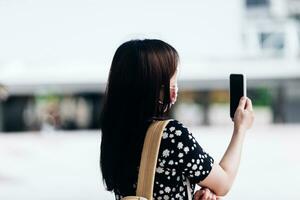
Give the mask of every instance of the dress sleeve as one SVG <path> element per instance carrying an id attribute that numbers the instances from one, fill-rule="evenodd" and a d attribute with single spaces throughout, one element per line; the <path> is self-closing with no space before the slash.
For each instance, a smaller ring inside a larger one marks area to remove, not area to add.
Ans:
<path id="1" fill-rule="evenodd" d="M 191 183 L 198 183 L 206 178 L 210 172 L 213 166 L 214 160 L 209 154 L 205 152 L 193 136 L 191 132 L 181 123 L 176 120 L 172 120 L 167 125 L 163 134 L 162 140 L 163 148 L 162 153 L 164 157 L 167 157 L 167 164 L 169 168 L 174 168 L 184 174 L 189 179 Z M 172 149 L 170 154 L 166 154 L 166 150 Z"/>

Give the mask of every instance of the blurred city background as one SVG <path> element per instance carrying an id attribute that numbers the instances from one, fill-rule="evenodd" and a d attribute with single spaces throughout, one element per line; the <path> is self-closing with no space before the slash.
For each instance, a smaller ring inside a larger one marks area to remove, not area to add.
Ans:
<path id="1" fill-rule="evenodd" d="M 113 199 L 113 195 L 103 189 L 99 164 L 100 132 L 99 120 L 102 102 L 111 61 L 116 48 L 122 43 L 131 39 L 156 38 L 164 40 L 176 48 L 180 54 L 179 95 L 177 102 L 172 109 L 171 117 L 178 119 L 191 129 L 200 144 L 217 160 L 221 158 L 228 144 L 232 131 L 232 122 L 229 116 L 229 73 L 244 73 L 247 77 L 247 95 L 252 99 L 256 116 L 254 125 L 247 136 L 240 171 L 235 184 L 226 199 L 300 199 L 300 193 L 297 186 L 300 180 L 300 159 L 298 154 L 300 147 L 300 0 L 234 0 L 186 1 L 156 0 L 144 2 L 135 0 L 124 1 L 66 0 L 0 0 L 0 200 L 29 199 L 109 199 Z"/>

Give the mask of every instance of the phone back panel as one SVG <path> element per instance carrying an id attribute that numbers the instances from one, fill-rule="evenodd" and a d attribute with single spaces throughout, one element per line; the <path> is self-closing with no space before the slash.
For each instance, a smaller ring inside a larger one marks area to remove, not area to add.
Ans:
<path id="1" fill-rule="evenodd" d="M 243 74 L 230 74 L 230 117 L 233 118 L 235 113 L 236 109 L 238 106 L 240 99 L 242 96 L 246 96 L 246 85 L 245 78 Z"/>

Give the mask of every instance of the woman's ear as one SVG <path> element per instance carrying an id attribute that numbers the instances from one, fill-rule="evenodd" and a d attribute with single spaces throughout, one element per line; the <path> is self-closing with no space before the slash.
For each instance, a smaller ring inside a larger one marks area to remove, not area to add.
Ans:
<path id="1" fill-rule="evenodd" d="M 174 104 L 176 102 L 177 98 L 177 93 L 175 89 L 171 89 L 170 94 L 170 100 L 171 104 Z"/>

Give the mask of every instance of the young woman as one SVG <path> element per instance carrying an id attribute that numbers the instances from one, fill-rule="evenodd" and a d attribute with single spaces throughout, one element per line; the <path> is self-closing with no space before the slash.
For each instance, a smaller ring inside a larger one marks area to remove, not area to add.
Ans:
<path id="1" fill-rule="evenodd" d="M 142 149 L 145 136 L 147 129 L 153 120 L 165 120 L 171 107 L 175 103 L 177 96 L 177 76 L 179 56 L 176 50 L 170 45 L 160 40 L 147 40 L 134 40 L 126 42 L 117 49 L 113 58 L 109 75 L 101 118 L 101 126 L 102 134 L 100 164 L 104 183 L 108 191 L 113 191 L 117 200 L 125 196 L 135 195 L 138 172 Z M 205 199 L 215 199 L 215 195 L 222 196 L 228 192 L 236 176 L 240 160 L 242 147 L 245 136 L 246 130 L 250 128 L 254 119 L 251 100 L 243 96 L 241 99 L 233 120 L 234 124 L 232 138 L 224 155 L 220 162 L 216 163 L 212 157 L 204 151 L 188 129 L 179 121 L 172 119 L 167 125 L 162 136 L 155 177 L 153 198 L 159 200 L 188 199 L 188 192 L 194 193 L 195 183 L 204 188 L 208 188 L 212 194 L 207 189 L 196 193 L 195 197 Z"/>

